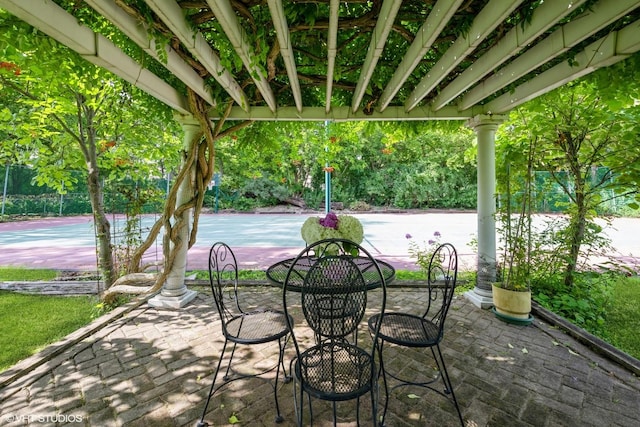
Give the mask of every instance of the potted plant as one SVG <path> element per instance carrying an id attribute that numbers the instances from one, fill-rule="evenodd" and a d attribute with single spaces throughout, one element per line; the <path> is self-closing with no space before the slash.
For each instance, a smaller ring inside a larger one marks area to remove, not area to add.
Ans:
<path id="1" fill-rule="evenodd" d="M 493 310 L 497 317 L 510 323 L 523 324 L 530 324 L 533 320 L 531 313 L 530 267 L 529 260 L 530 251 L 527 234 L 522 234 L 524 229 L 530 227 L 530 217 L 520 217 L 516 218 L 512 217 L 505 220 L 504 228 L 510 231 L 505 231 L 505 247 L 502 259 L 502 265 L 498 272 L 500 281 L 492 283 Z"/>
<path id="2" fill-rule="evenodd" d="M 534 143 L 531 139 L 528 148 L 526 161 L 527 165 L 522 183 L 522 190 L 519 194 L 517 201 L 512 192 L 510 169 L 507 165 L 506 182 L 506 206 L 502 212 L 500 229 L 503 239 L 503 249 L 501 264 L 498 269 L 498 281 L 492 285 L 492 292 L 494 305 L 493 310 L 497 317 L 507 322 L 517 324 L 530 324 L 533 320 L 531 313 L 531 300 L 530 277 L 531 270 L 532 196 Z M 513 207 L 517 204 L 518 208 L 517 212 L 513 212 Z"/>

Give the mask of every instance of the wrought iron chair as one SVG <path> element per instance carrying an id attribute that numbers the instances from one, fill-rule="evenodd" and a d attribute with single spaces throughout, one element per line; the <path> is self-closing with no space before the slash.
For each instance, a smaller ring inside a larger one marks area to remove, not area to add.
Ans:
<path id="1" fill-rule="evenodd" d="M 396 388 L 410 385 L 430 389 L 445 397 L 451 398 L 457 412 L 460 422 L 464 427 L 464 422 L 442 354 L 440 344 L 444 336 L 444 326 L 447 314 L 451 304 L 456 284 L 458 264 L 456 250 L 451 244 L 446 243 L 437 247 L 430 260 L 427 281 L 427 299 L 425 311 L 421 314 L 416 314 L 397 312 L 377 313 L 368 320 L 371 334 L 376 334 L 381 343 L 378 348 L 380 353 L 380 372 L 383 377 L 385 392 L 385 400 L 381 422 L 383 426 L 389 400 L 389 393 Z M 416 378 L 406 378 L 408 374 L 394 373 L 390 372 L 385 366 L 383 355 L 386 343 L 412 348 L 429 348 L 435 362 L 436 375 L 424 381 L 416 381 Z M 397 384 L 389 390 L 387 376 L 397 380 Z M 444 390 L 435 387 L 441 378 Z"/>
<path id="2" fill-rule="evenodd" d="M 297 425 L 303 426 L 304 395 L 308 396 L 310 419 L 304 425 L 313 425 L 312 398 L 332 402 L 334 425 L 336 425 L 338 402 L 356 399 L 356 415 L 359 426 L 360 398 L 369 393 L 371 397 L 372 423 L 376 423 L 377 405 L 377 389 L 378 375 L 376 361 L 377 326 L 372 324 L 373 338 L 369 337 L 365 313 L 366 305 L 372 301 L 369 294 L 373 286 L 367 284 L 375 283 L 376 300 L 381 301 L 377 310 L 384 312 L 386 300 L 386 286 L 379 266 L 366 250 L 353 242 L 341 239 L 326 239 L 306 247 L 294 261 L 286 277 L 283 292 L 283 306 L 288 319 L 290 310 L 294 307 L 300 305 L 304 318 L 314 337 L 309 336 L 308 329 L 291 327 L 296 356 L 291 362 L 290 371 L 294 379 L 294 402 Z M 352 254 L 355 247 L 361 260 L 364 255 L 371 259 L 372 263 L 358 264 Z M 296 270 L 296 262 L 304 259 L 302 270 Z M 375 280 L 370 279 L 374 272 L 379 277 Z M 369 275 L 369 281 L 365 279 L 364 274 Z M 308 267 L 310 258 L 314 262 Z"/>
<path id="3" fill-rule="evenodd" d="M 286 382 L 291 379 L 286 374 L 283 358 L 285 348 L 289 334 L 289 327 L 294 323 L 292 318 L 287 319 L 284 312 L 271 309 L 265 309 L 245 311 L 242 307 L 238 291 L 238 272 L 236 259 L 230 247 L 221 241 L 212 245 L 209 255 L 209 276 L 211 289 L 221 321 L 222 332 L 225 340 L 217 365 L 202 416 L 197 426 L 201 427 L 209 425 L 204 420 L 210 400 L 216 391 L 233 381 L 240 379 L 260 376 L 276 369 L 275 379 L 272 383 L 274 394 L 276 413 L 275 421 L 279 423 L 283 421 L 280 411 L 277 394 L 278 378 L 282 367 Z M 231 368 L 237 345 L 257 345 L 277 341 L 279 350 L 278 361 L 275 365 L 255 373 L 241 373 Z M 221 367 L 229 343 L 233 343 L 225 373 L 223 378 L 224 382 L 216 387 L 216 379 Z"/>

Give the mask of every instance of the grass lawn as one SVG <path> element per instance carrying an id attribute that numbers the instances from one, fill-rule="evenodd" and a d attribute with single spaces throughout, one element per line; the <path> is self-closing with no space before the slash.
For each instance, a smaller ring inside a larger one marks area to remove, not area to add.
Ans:
<path id="1" fill-rule="evenodd" d="M 0 291 L 0 371 L 5 370 L 19 361 L 32 355 L 46 346 L 60 339 L 92 321 L 97 312 L 96 305 L 98 301 L 96 297 L 67 297 L 21 294 L 5 291 Z M 10 267 L 0 267 L 0 281 L 27 281 L 54 280 L 58 274 L 56 270 L 40 269 L 30 269 Z"/>
<path id="2" fill-rule="evenodd" d="M 0 281 L 30 281 L 53 280 L 58 276 L 58 272 L 50 269 L 30 269 L 19 267 L 8 267 L 0 266 Z"/>
<path id="3" fill-rule="evenodd" d="M 640 360 L 640 340 L 638 332 L 640 329 L 640 277 L 619 280 L 614 286 L 612 292 L 611 303 L 607 311 L 607 316 L 604 328 L 605 329 L 604 338 L 610 343 L 620 350 L 624 351 L 635 358 Z"/>
<path id="4" fill-rule="evenodd" d="M 5 370 L 19 361 L 36 353 L 47 345 L 56 341 L 71 333 L 90 322 L 94 316 L 97 301 L 96 297 L 56 297 L 52 296 L 20 294 L 6 291 L 0 291 L 0 371 Z"/>

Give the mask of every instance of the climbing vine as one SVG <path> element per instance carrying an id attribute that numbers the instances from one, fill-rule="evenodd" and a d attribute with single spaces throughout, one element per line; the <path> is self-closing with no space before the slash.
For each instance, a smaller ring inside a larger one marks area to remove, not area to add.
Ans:
<path id="1" fill-rule="evenodd" d="M 226 118 L 232 109 L 230 103 L 224 113 L 214 126 L 208 116 L 208 105 L 199 95 L 189 89 L 188 94 L 189 107 L 200 126 L 200 131 L 193 138 L 189 145 L 188 151 L 184 152 L 182 164 L 175 181 L 169 192 L 162 216 L 153 226 L 146 240 L 138 249 L 131 260 L 132 268 L 139 265 L 143 254 L 156 239 L 162 227 L 165 231 L 163 241 L 164 268 L 157 277 L 151 292 L 160 289 L 173 267 L 176 256 L 186 243 L 189 249 L 195 244 L 200 213 L 202 208 L 206 189 L 213 175 L 215 162 L 215 140 L 249 125 L 252 121 L 245 121 L 223 129 Z M 177 195 L 185 180 L 190 178 L 194 173 L 193 193 L 188 201 L 179 205 Z M 191 226 L 189 241 L 184 243 L 180 236 L 181 227 L 188 227 L 185 214 L 186 210 L 191 210 L 193 216 Z"/>

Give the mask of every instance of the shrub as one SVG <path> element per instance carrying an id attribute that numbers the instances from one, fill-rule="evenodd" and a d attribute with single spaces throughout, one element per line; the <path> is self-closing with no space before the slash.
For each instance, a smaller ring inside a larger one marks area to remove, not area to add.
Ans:
<path id="1" fill-rule="evenodd" d="M 614 274 L 601 274 L 590 272 L 581 272 L 576 275 L 573 285 L 569 288 L 565 285 L 561 275 L 550 276 L 543 281 L 539 281 L 531 285 L 535 292 L 534 299 L 544 307 L 561 316 L 573 323 L 593 333 L 598 335 L 602 332 L 610 300 L 612 283 L 617 280 Z"/>

